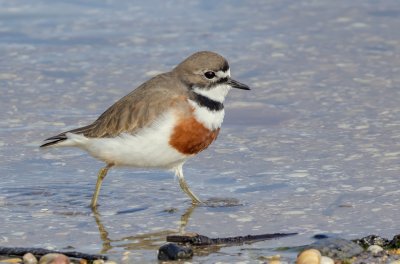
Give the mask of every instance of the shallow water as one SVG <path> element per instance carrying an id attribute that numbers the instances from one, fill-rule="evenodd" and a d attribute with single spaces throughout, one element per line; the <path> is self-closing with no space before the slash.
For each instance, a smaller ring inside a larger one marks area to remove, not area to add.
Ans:
<path id="1" fill-rule="evenodd" d="M 400 153 L 400 6 L 396 0 L 376 1 L 196 1 L 105 1 L 0 1 L 0 174 L 0 245 L 48 247 L 61 250 L 70 247 L 89 253 L 104 253 L 118 261 L 155 262 L 157 248 L 164 243 L 166 235 L 184 231 L 194 232 L 213 237 L 282 232 L 299 232 L 298 236 L 246 245 L 221 248 L 194 257 L 194 262 L 255 262 L 258 257 L 279 254 L 291 259 L 296 253 L 274 251 L 276 247 L 309 244 L 313 235 L 323 233 L 351 239 L 373 233 L 388 237 L 398 233 Z M 42 139 L 71 128 L 90 123 L 111 104 L 154 74 L 170 69 L 188 55 L 197 50 L 215 50 L 229 59 L 234 77 L 252 87 L 251 91 L 231 91 L 226 103 L 226 119 L 218 139 L 209 149 L 187 163 L 183 170 L 193 191 L 205 200 L 213 197 L 238 199 L 241 205 L 230 207 L 192 207 L 170 172 L 134 169 L 112 169 L 103 184 L 98 215 L 88 208 L 98 169 L 103 165 L 78 149 L 39 150 Z"/>

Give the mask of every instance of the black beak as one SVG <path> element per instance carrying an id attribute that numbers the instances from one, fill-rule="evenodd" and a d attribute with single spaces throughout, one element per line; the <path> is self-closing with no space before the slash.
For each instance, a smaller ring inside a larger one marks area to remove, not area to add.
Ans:
<path id="1" fill-rule="evenodd" d="M 231 86 L 233 88 L 235 88 L 245 90 L 250 90 L 250 88 L 246 85 L 230 78 L 229 78 L 227 82 L 227 84 Z"/>

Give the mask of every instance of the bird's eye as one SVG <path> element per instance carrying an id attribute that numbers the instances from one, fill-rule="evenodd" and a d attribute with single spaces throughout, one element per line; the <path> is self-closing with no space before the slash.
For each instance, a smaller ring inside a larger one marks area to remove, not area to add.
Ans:
<path id="1" fill-rule="evenodd" d="M 213 79 L 215 77 L 215 73 L 212 71 L 208 71 L 204 73 L 204 76 L 208 79 Z"/>

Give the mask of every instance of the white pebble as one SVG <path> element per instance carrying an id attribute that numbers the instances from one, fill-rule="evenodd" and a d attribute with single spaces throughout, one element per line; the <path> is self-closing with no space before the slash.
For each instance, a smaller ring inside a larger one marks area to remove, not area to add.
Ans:
<path id="1" fill-rule="evenodd" d="M 372 254 L 376 254 L 384 250 L 383 249 L 383 248 L 377 245 L 372 245 L 368 247 L 367 251 L 371 252 Z"/>
<path id="2" fill-rule="evenodd" d="M 325 256 L 322 256 L 320 262 L 320 264 L 334 264 L 334 260 L 329 257 Z"/>

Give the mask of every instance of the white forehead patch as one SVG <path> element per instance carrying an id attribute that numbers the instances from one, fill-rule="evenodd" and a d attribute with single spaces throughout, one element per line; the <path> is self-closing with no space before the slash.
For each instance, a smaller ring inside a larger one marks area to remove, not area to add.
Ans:
<path id="1" fill-rule="evenodd" d="M 226 70 L 228 71 L 222 71 L 222 70 L 215 72 L 216 76 L 220 78 L 223 78 L 230 77 L 230 69 Z"/>

